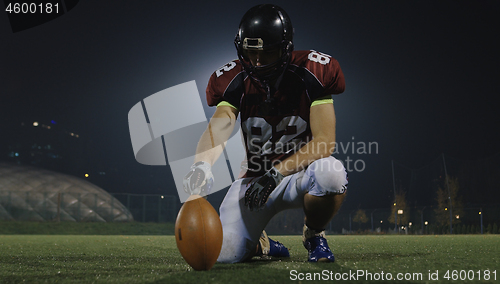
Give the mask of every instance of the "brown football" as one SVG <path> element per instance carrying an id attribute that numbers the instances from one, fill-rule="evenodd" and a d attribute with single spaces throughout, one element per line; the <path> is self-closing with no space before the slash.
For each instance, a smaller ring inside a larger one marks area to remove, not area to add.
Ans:
<path id="1" fill-rule="evenodd" d="M 182 206 L 177 216 L 175 227 L 175 234 L 177 246 L 181 254 L 187 263 L 196 270 L 210 270 L 214 265 L 221 251 L 223 235 L 222 226 L 218 214 L 211 204 L 204 198 L 198 195 L 192 195 Z"/>

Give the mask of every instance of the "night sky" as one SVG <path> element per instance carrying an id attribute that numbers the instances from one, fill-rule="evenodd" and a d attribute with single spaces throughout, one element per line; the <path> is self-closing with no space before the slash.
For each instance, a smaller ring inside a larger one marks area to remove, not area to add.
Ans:
<path id="1" fill-rule="evenodd" d="M 364 172 L 352 172 L 349 176 L 350 193 L 345 206 L 371 208 L 388 206 L 392 199 L 391 159 L 412 168 L 421 168 L 443 154 L 453 157 L 473 160 L 491 157 L 500 152 L 498 103 L 500 72 L 500 45 L 498 39 L 500 32 L 500 1 L 308 1 L 274 1 L 290 15 L 295 29 L 294 41 L 296 50 L 312 49 L 329 54 L 338 60 L 346 78 L 346 92 L 334 97 L 337 117 L 337 139 L 339 143 L 360 142 L 378 144 L 378 153 L 364 154 L 339 153 L 338 159 L 364 160 Z M 139 165 L 134 158 L 128 128 L 128 110 L 152 93 L 195 79 L 202 101 L 206 104 L 205 89 L 211 72 L 237 57 L 233 42 L 240 19 L 247 9 L 262 2 L 248 1 L 167 1 L 110 1 L 84 0 L 66 14 L 45 24 L 13 34 L 6 12 L 0 12 L 0 116 L 2 128 L 30 121 L 54 121 L 79 134 L 89 149 L 88 162 L 90 172 L 116 170 L 117 174 L 106 189 L 112 192 L 122 192 L 176 194 L 168 168 Z M 215 108 L 204 107 L 208 118 Z"/>

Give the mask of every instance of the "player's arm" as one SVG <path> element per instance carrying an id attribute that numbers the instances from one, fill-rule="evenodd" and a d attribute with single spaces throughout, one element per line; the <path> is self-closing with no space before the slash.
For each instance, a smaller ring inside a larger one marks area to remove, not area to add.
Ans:
<path id="1" fill-rule="evenodd" d="M 310 125 L 313 137 L 314 138 L 305 145 L 294 154 L 275 166 L 276 170 L 285 176 L 295 173 L 303 169 L 316 160 L 330 156 L 334 152 L 335 142 L 336 121 L 333 103 L 325 101 L 322 103 L 312 105 L 310 111 Z"/>
<path id="2" fill-rule="evenodd" d="M 211 119 L 206 129 L 202 135 L 198 143 L 194 163 L 190 170 L 183 179 L 183 186 L 185 191 L 190 194 L 208 194 L 212 186 L 214 179 L 211 171 L 211 167 L 220 156 L 230 135 L 232 132 L 236 122 L 236 118 L 238 113 L 237 109 L 231 106 L 223 105 L 219 105 Z"/>
<path id="3" fill-rule="evenodd" d="M 216 110 L 211 119 L 206 130 L 202 135 L 197 146 L 195 158 L 195 162 L 203 161 L 213 165 L 221 154 L 229 137 L 233 130 L 236 122 L 236 118 L 238 114 L 238 110 L 231 106 L 223 105 L 219 105 Z"/>

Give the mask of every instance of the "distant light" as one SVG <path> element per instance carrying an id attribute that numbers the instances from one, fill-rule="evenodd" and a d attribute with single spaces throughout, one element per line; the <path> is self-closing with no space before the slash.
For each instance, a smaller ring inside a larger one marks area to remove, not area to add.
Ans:
<path id="1" fill-rule="evenodd" d="M 423 224 L 428 225 L 428 221 L 424 221 L 426 222 Z"/>
<path id="2" fill-rule="evenodd" d="M 380 223 L 383 223 L 383 220 L 381 220 Z"/>
<path id="3" fill-rule="evenodd" d="M 52 125 L 53 124 L 58 124 L 53 120 L 51 120 Z"/>
<path id="4" fill-rule="evenodd" d="M 14 155 L 14 156 L 18 157 L 19 155 L 20 154 L 16 152 Z"/>
<path id="5" fill-rule="evenodd" d="M 457 220 L 458 219 L 461 217 L 458 215 L 455 216 Z"/>
<path id="6" fill-rule="evenodd" d="M 87 179 L 89 176 L 89 174 L 87 173 L 84 175 Z"/>
<path id="7" fill-rule="evenodd" d="M 479 215 L 483 214 L 481 212 L 481 211 L 479 211 Z"/>
<path id="8" fill-rule="evenodd" d="M 162 194 L 161 199 L 164 199 L 164 196 Z"/>
<path id="9" fill-rule="evenodd" d="M 72 136 L 76 135 L 74 133 L 70 133 L 71 137 Z"/>
<path id="10" fill-rule="evenodd" d="M 403 210 L 401 209 L 400 208 L 397 212 L 398 215 L 402 215 L 403 214 Z"/>
<path id="11" fill-rule="evenodd" d="M 39 125 L 38 122 L 34 121 L 36 122 L 33 122 L 33 126 L 37 127 Z"/>
<path id="12" fill-rule="evenodd" d="M 409 226 L 412 226 L 412 222 L 409 222 Z"/>
<path id="13" fill-rule="evenodd" d="M 447 211 L 448 209 L 446 206 L 444 210 Z"/>
<path id="14" fill-rule="evenodd" d="M 396 203 L 394 203 L 394 206 L 396 206 Z"/>

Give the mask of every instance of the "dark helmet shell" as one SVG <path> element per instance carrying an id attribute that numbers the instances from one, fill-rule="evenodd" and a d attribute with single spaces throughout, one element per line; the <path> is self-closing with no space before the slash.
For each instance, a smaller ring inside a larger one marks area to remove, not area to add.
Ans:
<path id="1" fill-rule="evenodd" d="M 245 50 L 264 50 L 278 47 L 281 51 L 281 58 L 276 62 L 269 65 L 275 65 L 275 70 L 268 76 L 275 77 L 280 75 L 288 62 L 293 48 L 293 29 L 291 21 L 288 15 L 281 7 L 270 4 L 264 4 L 255 6 L 248 10 L 244 15 L 240 23 L 238 31 L 235 40 L 235 44 L 238 54 L 240 60 L 247 71 L 251 76 L 258 77 L 256 68 L 250 64 L 248 58 L 245 54 Z M 269 69 L 268 65 L 263 67 Z M 261 77 L 260 79 L 270 79 Z"/>

